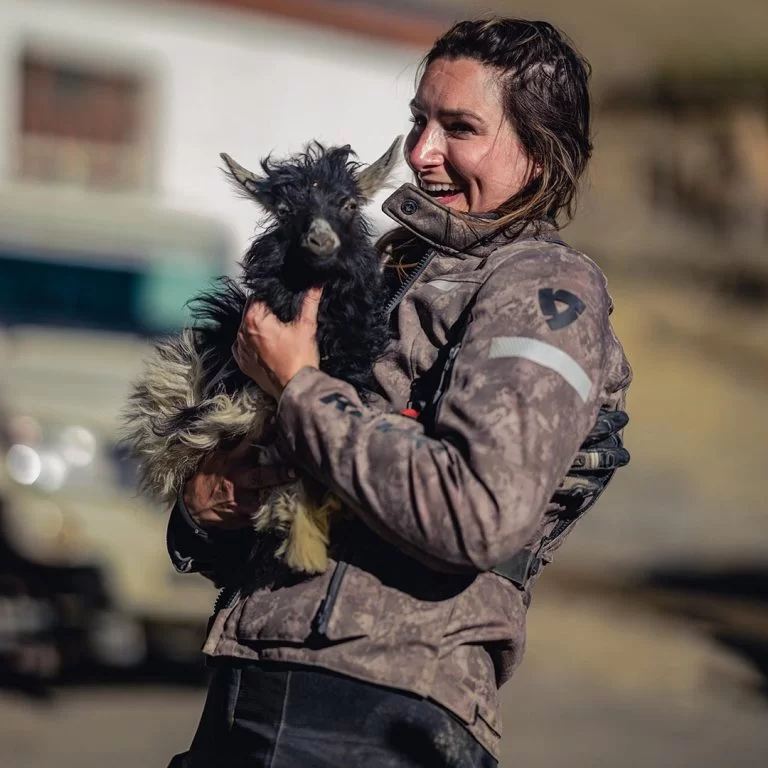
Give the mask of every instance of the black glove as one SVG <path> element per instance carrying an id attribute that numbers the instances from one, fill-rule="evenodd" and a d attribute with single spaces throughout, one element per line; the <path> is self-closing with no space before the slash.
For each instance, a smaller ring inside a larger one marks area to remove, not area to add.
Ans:
<path id="1" fill-rule="evenodd" d="M 580 507 L 585 499 L 595 500 L 605 488 L 617 468 L 627 465 L 630 460 L 630 454 L 624 447 L 620 433 L 629 421 L 627 413 L 620 410 L 611 411 L 604 409 L 599 412 L 596 423 L 582 445 L 562 483 L 554 495 L 553 501 L 569 508 L 573 507 L 575 503 Z M 581 507 L 578 512 L 585 511 Z"/>

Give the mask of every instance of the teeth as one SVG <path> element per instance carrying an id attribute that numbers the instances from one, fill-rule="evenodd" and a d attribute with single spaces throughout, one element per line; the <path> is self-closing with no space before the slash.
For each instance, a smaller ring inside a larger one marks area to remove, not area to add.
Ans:
<path id="1" fill-rule="evenodd" d="M 432 184 L 419 180 L 419 186 L 424 190 L 430 192 L 459 192 L 460 188 L 454 185 L 445 183 Z"/>

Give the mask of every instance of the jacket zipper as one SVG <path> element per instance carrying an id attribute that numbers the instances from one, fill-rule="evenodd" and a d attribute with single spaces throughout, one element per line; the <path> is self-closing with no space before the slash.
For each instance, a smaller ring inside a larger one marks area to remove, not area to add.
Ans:
<path id="1" fill-rule="evenodd" d="M 208 620 L 206 628 L 206 638 L 210 635 L 212 629 L 216 618 L 220 610 L 230 608 L 239 598 L 241 594 L 240 588 L 227 587 L 223 587 L 219 592 L 214 603 L 212 612 Z M 206 659 L 206 666 L 209 664 Z"/>
<path id="2" fill-rule="evenodd" d="M 241 595 L 241 589 L 232 587 L 223 587 L 219 592 L 216 598 L 213 608 L 213 615 L 215 616 L 220 610 L 230 608 L 238 600 Z"/>
<path id="3" fill-rule="evenodd" d="M 343 579 L 349 566 L 346 561 L 339 561 L 336 565 L 326 594 L 315 617 L 315 629 L 321 636 L 326 634 Z M 428 249 L 417 264 L 413 272 L 408 279 L 394 294 L 385 307 L 385 315 L 389 317 L 408 291 L 420 277 L 434 257 L 436 252 L 432 249 Z"/>
<path id="4" fill-rule="evenodd" d="M 214 603 L 213 609 L 212 620 L 217 615 L 220 610 L 227 609 L 233 606 L 238 599 L 242 596 L 243 586 L 230 585 L 222 587 L 219 591 Z M 250 567 L 258 553 L 258 545 L 253 545 L 245 561 L 237 571 L 232 581 L 242 584 Z"/>
<path id="5" fill-rule="evenodd" d="M 431 410 L 431 429 L 433 432 L 436 425 L 440 407 L 442 403 L 442 397 L 450 378 L 455 360 L 459 353 L 462 343 L 458 342 L 450 350 L 436 390 L 433 396 Z"/>
<path id="6" fill-rule="evenodd" d="M 552 530 L 547 538 L 546 544 L 554 542 L 564 531 L 568 529 L 575 520 L 567 520 L 559 518 Z"/>
<path id="7" fill-rule="evenodd" d="M 417 264 L 413 272 L 408 279 L 396 292 L 385 307 L 385 311 L 386 317 L 390 315 L 398 305 L 406 293 L 421 275 L 434 257 L 435 253 L 433 249 L 428 249 L 427 251 Z"/>

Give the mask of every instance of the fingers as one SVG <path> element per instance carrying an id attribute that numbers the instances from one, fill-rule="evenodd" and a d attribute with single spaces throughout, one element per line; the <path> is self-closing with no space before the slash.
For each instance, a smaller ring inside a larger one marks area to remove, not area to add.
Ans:
<path id="1" fill-rule="evenodd" d="M 263 302 L 256 301 L 253 297 L 249 297 L 244 307 L 241 322 L 241 329 L 245 327 L 250 330 L 262 323 L 268 316 L 274 316 L 268 306 Z"/>
<path id="2" fill-rule="evenodd" d="M 627 465 L 630 461 L 630 455 L 628 451 L 622 447 L 615 448 L 601 448 L 593 450 L 583 450 L 578 453 L 574 459 L 569 472 L 582 472 L 611 471 Z"/>
<path id="3" fill-rule="evenodd" d="M 242 370 L 242 363 L 240 355 L 239 348 L 238 339 L 236 339 L 231 348 L 231 353 L 233 358 L 238 366 Z"/>
<path id="4" fill-rule="evenodd" d="M 316 327 L 318 313 L 323 290 L 322 287 L 311 287 L 308 291 L 303 301 L 298 319 L 300 322 L 310 324 Z"/>
<path id="5" fill-rule="evenodd" d="M 624 428 L 629 423 L 629 417 L 627 413 L 621 410 L 609 411 L 601 410 L 594 426 L 585 441 L 584 446 L 590 446 L 602 441 Z"/>
<path id="6" fill-rule="evenodd" d="M 265 304 L 249 298 L 244 308 L 235 341 L 232 347 L 232 355 L 242 370 L 242 365 L 245 361 L 244 356 L 248 350 L 254 348 L 254 340 L 258 338 L 265 325 L 272 320 L 277 320 Z"/>
<path id="7" fill-rule="evenodd" d="M 279 322 L 277 318 L 265 303 L 256 301 L 253 297 L 249 297 L 245 304 L 238 334 L 239 339 L 245 333 L 252 333 L 265 323 Z M 309 288 L 303 300 L 299 314 L 296 318 L 296 322 L 316 325 L 318 312 L 323 291 L 322 286 Z"/>
<path id="8" fill-rule="evenodd" d="M 555 494 L 556 498 L 558 495 L 577 496 L 584 496 L 593 494 L 596 490 L 597 486 L 587 477 L 570 476 L 566 476 L 561 483 Z"/>
<path id="9" fill-rule="evenodd" d="M 568 507 L 575 501 L 578 505 L 582 505 L 586 499 L 597 497 L 604 490 L 611 478 L 612 473 L 605 473 L 601 475 L 596 474 L 581 476 L 567 476 L 553 496 L 553 501 Z M 585 511 L 584 508 L 575 511 Z"/>

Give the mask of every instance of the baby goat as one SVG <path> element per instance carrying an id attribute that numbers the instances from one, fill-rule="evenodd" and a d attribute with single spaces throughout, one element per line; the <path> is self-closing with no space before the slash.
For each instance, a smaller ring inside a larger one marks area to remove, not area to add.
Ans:
<path id="1" fill-rule="evenodd" d="M 372 364 L 383 352 L 389 338 L 380 282 L 379 258 L 361 207 L 385 184 L 395 166 L 401 141 L 399 137 L 382 157 L 366 169 L 351 160 L 350 146 L 326 149 L 314 142 L 304 153 L 282 162 L 262 161 L 263 175 L 257 176 L 222 153 L 231 180 L 270 215 L 273 224 L 252 243 L 243 260 L 241 281 L 223 278 L 219 290 L 201 295 L 191 303 L 193 324 L 178 335 L 159 342 L 142 378 L 136 383 L 126 413 L 126 442 L 132 455 L 140 461 L 140 488 L 165 504 L 173 503 L 185 481 L 207 454 L 243 442 L 263 446 L 276 403 L 241 372 L 230 354 L 248 295 L 265 303 L 283 323 L 296 319 L 308 288 L 323 285 L 317 332 L 322 371 L 352 383 L 363 396 L 371 385 Z M 263 490 L 251 518 L 256 531 L 277 531 L 285 537 L 276 553 L 290 568 L 310 573 L 326 570 L 329 515 L 339 504 L 329 493 L 320 499 L 302 479 L 287 485 Z"/>

